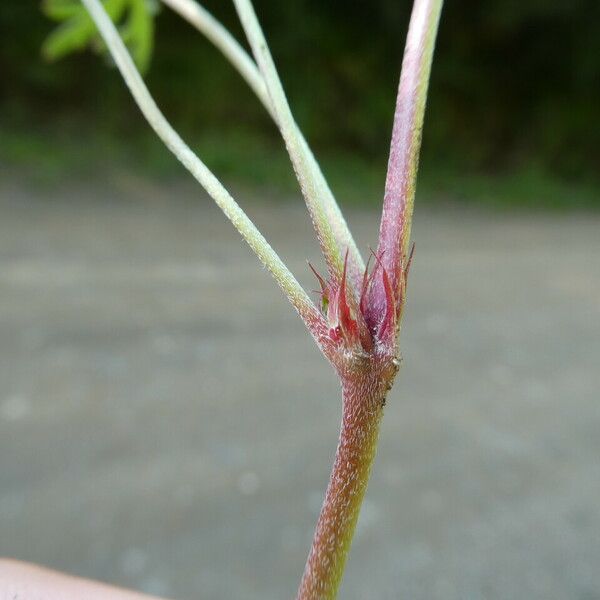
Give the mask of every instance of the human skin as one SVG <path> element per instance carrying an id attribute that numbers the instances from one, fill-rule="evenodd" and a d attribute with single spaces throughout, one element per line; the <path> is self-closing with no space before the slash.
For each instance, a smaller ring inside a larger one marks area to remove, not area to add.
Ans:
<path id="1" fill-rule="evenodd" d="M 67 575 L 41 567 L 18 561 L 5 559 L 0 559 L 0 600 L 117 600 L 162 600 L 155 597 L 114 587 L 101 583 Z"/>

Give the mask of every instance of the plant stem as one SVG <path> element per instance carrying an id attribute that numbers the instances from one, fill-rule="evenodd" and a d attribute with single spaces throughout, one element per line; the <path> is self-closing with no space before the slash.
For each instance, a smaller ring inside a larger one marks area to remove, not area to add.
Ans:
<path id="1" fill-rule="evenodd" d="M 350 381 L 343 382 L 343 415 L 339 440 L 334 462 L 322 509 L 317 524 L 312 544 L 298 592 L 297 600 L 330 600 L 336 597 L 343 573 L 376 451 L 386 389 L 382 384 L 382 375 L 371 372 Z"/>
<path id="2" fill-rule="evenodd" d="M 411 228 L 423 124 L 432 60 L 443 0 L 414 0 L 405 49 L 395 111 L 379 236 L 378 253 L 381 257 L 382 264 L 389 274 L 394 294 L 399 295 L 402 278 L 401 271 L 409 251 Z M 385 310 L 382 280 L 377 279 L 372 288 L 371 320 L 377 321 Z"/>
<path id="3" fill-rule="evenodd" d="M 251 0 L 233 0 L 236 9 L 269 95 L 277 124 L 283 138 L 310 215 L 330 276 L 337 279 L 341 276 L 345 249 L 340 247 L 336 239 L 329 217 L 322 204 L 323 190 L 319 179 L 311 166 L 311 160 L 306 152 L 307 148 L 301 141 L 298 127 L 294 119 L 276 68 Z"/>
<path id="4" fill-rule="evenodd" d="M 81 0 L 95 23 L 123 78 L 145 118 L 160 138 L 183 165 L 195 178 L 213 199 L 272 275 L 301 317 L 320 348 L 325 348 L 322 341 L 326 336 L 326 327 L 322 316 L 306 292 L 257 228 L 217 178 L 182 139 L 170 124 L 159 109 L 147 88 L 112 21 L 107 14 L 100 0 Z"/>
<path id="5" fill-rule="evenodd" d="M 189 22 L 220 50 L 248 84 L 277 125 L 278 117 L 270 98 L 264 79 L 256 64 L 232 35 L 217 19 L 195 0 L 162 0 L 162 2 Z M 319 188 L 317 201 L 321 203 L 330 223 L 335 237 L 340 248 L 349 250 L 351 280 L 356 289 L 360 289 L 365 265 L 343 215 L 323 174 L 320 167 L 297 124 L 294 123 L 299 141 Z"/>

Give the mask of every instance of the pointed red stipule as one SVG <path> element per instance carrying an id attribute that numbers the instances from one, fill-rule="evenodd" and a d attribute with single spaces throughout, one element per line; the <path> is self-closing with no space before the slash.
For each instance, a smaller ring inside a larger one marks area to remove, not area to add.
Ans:
<path id="1" fill-rule="evenodd" d="M 382 270 L 382 279 L 385 296 L 385 311 L 380 324 L 377 337 L 381 340 L 384 340 L 390 332 L 394 332 L 396 323 L 396 306 L 395 297 L 391 283 L 387 271 L 383 265 L 380 257 L 375 253 L 373 253 L 378 266 L 380 266 Z"/>
<path id="2" fill-rule="evenodd" d="M 340 278 L 329 282 L 323 279 L 309 261 L 308 265 L 319 282 L 321 289 L 320 294 L 323 300 L 321 311 L 326 317 L 328 328 L 328 337 L 336 345 L 342 342 L 348 347 L 356 347 L 360 345 L 364 351 L 371 352 L 373 348 L 373 342 L 372 335 L 367 326 L 360 305 L 356 308 L 353 293 L 348 287 L 349 267 L 349 251 L 345 255 L 342 272 Z M 367 294 L 374 273 L 369 275 L 368 270 L 363 279 L 363 288 L 361 298 L 363 302 L 368 299 Z"/>
<path id="3" fill-rule="evenodd" d="M 327 284 L 321 275 L 315 269 L 309 261 L 308 263 L 309 267 L 317 279 L 321 288 L 320 294 L 321 295 L 322 311 L 326 311 L 329 304 L 329 288 Z"/>
<path id="4" fill-rule="evenodd" d="M 328 287 L 322 276 L 319 274 L 310 262 L 308 262 L 308 265 L 311 270 L 317 279 L 319 283 L 321 288 L 321 291 L 324 295 L 328 293 L 327 292 Z"/>
<path id="5" fill-rule="evenodd" d="M 366 307 L 366 302 L 367 290 L 370 282 L 369 271 L 371 256 L 369 256 L 363 275 L 359 304 L 360 312 L 364 315 Z"/>

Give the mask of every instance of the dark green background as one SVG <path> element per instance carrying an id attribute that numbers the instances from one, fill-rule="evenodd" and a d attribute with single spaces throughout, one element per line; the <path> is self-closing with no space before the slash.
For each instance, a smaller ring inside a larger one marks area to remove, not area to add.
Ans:
<path id="1" fill-rule="evenodd" d="M 600 204 L 598 189 L 600 157 L 600 3 L 595 0 L 466 0 L 446 2 L 435 57 L 424 136 L 422 187 L 438 197 L 550 205 Z M 411 3 L 401 0 L 352 2 L 313 0 L 259 0 L 255 2 L 297 119 L 320 157 L 339 194 L 360 201 L 378 201 L 385 167 L 398 74 Z M 39 46 L 54 25 L 44 18 L 37 2 L 6 0 L 0 4 L 0 158 L 11 167 L 29 169 L 38 175 L 64 177 L 68 173 L 88 175 L 120 165 L 160 177 L 180 172 L 143 123 L 114 69 L 89 51 L 52 65 L 42 59 Z M 160 105 L 183 135 L 222 177 L 285 188 L 293 184 L 274 127 L 237 74 L 197 32 L 165 8 L 156 19 L 156 48 L 147 80 Z M 231 3 L 215 0 L 204 4 L 243 39 Z"/>

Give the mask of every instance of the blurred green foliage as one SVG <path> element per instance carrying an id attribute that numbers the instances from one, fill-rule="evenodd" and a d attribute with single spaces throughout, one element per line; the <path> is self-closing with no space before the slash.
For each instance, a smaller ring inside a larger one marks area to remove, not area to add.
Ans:
<path id="1" fill-rule="evenodd" d="M 421 186 L 435 193 L 513 203 L 534 200 L 548 204 L 600 204 L 600 35 L 600 3 L 595 0 L 465 0 L 445 4 L 435 58 L 424 135 Z M 351 2 L 312 0 L 255 0 L 257 7 L 296 117 L 334 181 L 338 193 L 379 202 L 384 173 L 399 69 L 411 4 L 408 0 L 375 0 Z M 0 4 L 0 21 L 4 34 L 0 39 L 0 154 L 17 164 L 30 161 L 57 174 L 80 166 L 117 163 L 158 173 L 175 173 L 176 165 L 152 137 L 114 70 L 104 67 L 92 53 L 82 52 L 50 65 L 39 52 L 53 27 L 34 1 L 6 0 Z M 155 22 L 155 49 L 146 78 L 162 109 L 218 174 L 259 184 L 294 185 L 275 128 L 239 77 L 211 45 L 181 19 L 163 7 Z M 203 4 L 242 40 L 243 36 L 230 2 L 208 0 Z M 64 47 L 66 34 L 57 33 L 44 45 L 44 55 L 58 56 Z M 56 0 L 52 4 L 70 9 L 53 15 L 68 18 L 58 31 L 80 17 L 72 1 Z M 143 65 L 151 53 L 147 44 L 136 58 Z M 135 54 L 136 34 L 130 32 L 128 41 Z M 122 0 L 132 13 L 133 0 Z"/>
<path id="2" fill-rule="evenodd" d="M 42 7 L 44 13 L 51 19 L 61 24 L 51 32 L 42 45 L 42 51 L 45 58 L 52 61 L 62 58 L 74 52 L 82 50 L 89 46 L 104 53 L 104 46 L 93 22 L 79 0 L 44 0 Z M 145 74 L 149 65 L 152 51 L 154 30 L 153 17 L 157 5 L 146 0 L 105 0 L 103 4 L 107 13 L 119 27 L 120 35 L 127 45 L 139 69 Z"/>

